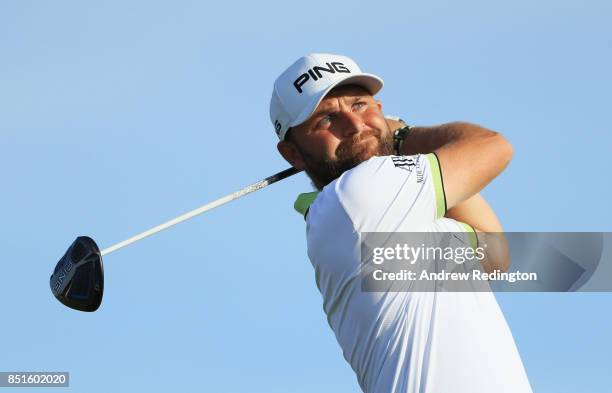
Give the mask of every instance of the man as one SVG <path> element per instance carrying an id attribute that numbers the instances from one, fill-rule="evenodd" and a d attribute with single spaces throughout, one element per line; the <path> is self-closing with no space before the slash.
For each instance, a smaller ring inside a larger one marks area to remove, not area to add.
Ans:
<path id="1" fill-rule="evenodd" d="M 347 360 L 355 372 L 363 392 L 430 392 L 437 393 L 460 392 L 532 392 L 510 330 L 491 292 L 365 292 L 360 284 L 362 234 L 366 232 L 418 232 L 471 231 L 466 224 L 480 231 L 502 231 L 495 215 L 478 193 L 506 167 L 512 156 L 512 147 L 500 134 L 471 124 L 453 123 L 437 127 L 404 129 L 408 134 L 402 142 L 392 131 L 400 124 L 384 117 L 381 103 L 372 97 L 384 86 L 382 80 L 375 75 L 363 73 L 349 57 L 327 54 L 310 54 L 299 59 L 275 80 L 269 114 L 279 139 L 278 151 L 295 168 L 306 171 L 318 191 L 300 196 L 295 206 L 306 218 L 308 255 L 314 267 L 317 284 L 324 300 L 324 311 Z M 507 259 L 488 260 L 487 271 L 507 269 Z"/>

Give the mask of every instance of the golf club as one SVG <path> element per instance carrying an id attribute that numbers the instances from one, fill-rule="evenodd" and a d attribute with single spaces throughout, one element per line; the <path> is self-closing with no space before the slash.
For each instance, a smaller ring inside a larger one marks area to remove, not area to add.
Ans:
<path id="1" fill-rule="evenodd" d="M 79 236 L 71 245 L 57 264 L 50 278 L 50 286 L 55 297 L 63 304 L 71 308 L 81 311 L 93 312 L 99 308 L 102 300 L 104 279 L 102 257 L 163 230 L 246 195 L 300 172 L 294 168 L 289 168 L 233 193 L 215 200 L 200 207 L 100 251 L 99 247 L 92 238 L 85 236 Z"/>

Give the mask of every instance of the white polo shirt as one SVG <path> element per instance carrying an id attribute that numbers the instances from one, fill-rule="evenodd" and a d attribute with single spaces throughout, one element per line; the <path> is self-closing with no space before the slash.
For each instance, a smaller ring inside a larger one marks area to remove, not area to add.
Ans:
<path id="1" fill-rule="evenodd" d="M 361 261 L 360 250 L 362 232 L 465 232 L 466 225 L 443 217 L 446 210 L 443 186 L 437 157 L 433 154 L 428 155 L 375 157 L 344 173 L 320 192 L 301 195 L 296 202 L 296 210 L 306 212 L 308 255 L 315 270 L 316 283 L 323 297 L 323 308 L 347 361 L 355 372 L 361 389 L 367 393 L 525 393 L 531 390 L 524 368 L 509 328 L 493 294 L 489 292 L 367 292 L 362 290 L 360 276 Z"/>

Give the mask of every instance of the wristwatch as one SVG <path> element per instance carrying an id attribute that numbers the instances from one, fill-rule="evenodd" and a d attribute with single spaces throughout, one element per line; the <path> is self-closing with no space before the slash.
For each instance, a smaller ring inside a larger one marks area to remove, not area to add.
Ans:
<path id="1" fill-rule="evenodd" d="M 405 126 L 402 128 L 396 129 L 393 136 L 394 142 L 394 150 L 396 155 L 401 155 L 400 151 L 402 143 L 409 134 L 413 126 L 408 125 L 405 121 L 398 117 L 392 116 L 384 116 L 388 119 L 394 120 L 400 122 Z"/>

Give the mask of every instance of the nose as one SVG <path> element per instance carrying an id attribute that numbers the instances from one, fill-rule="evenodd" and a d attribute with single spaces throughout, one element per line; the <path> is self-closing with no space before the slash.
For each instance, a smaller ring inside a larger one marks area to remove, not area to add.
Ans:
<path id="1" fill-rule="evenodd" d="M 345 138 L 350 137 L 361 132 L 364 126 L 364 123 L 360 116 L 350 111 L 342 111 L 339 113 L 338 132 L 338 136 Z"/>

